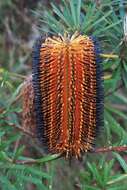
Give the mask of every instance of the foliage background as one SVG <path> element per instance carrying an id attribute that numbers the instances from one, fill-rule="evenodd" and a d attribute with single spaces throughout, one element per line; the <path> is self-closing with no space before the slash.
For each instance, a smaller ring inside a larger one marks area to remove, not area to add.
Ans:
<path id="1" fill-rule="evenodd" d="M 105 126 L 97 140 L 97 147 L 110 146 L 127 145 L 127 67 L 127 43 L 124 37 L 123 24 L 123 20 L 125 13 L 126 1 L 114 0 L 98 0 L 94 1 L 90 0 L 75 0 L 49 1 L 39 0 L 35 1 L 31 0 L 1 0 L 0 3 L 0 189 L 5 190 L 38 190 L 47 189 L 56 190 L 54 189 L 62 190 L 66 189 L 69 190 L 73 189 L 78 190 L 127 190 L 127 156 L 126 151 L 120 154 L 116 153 L 94 154 L 89 153 L 84 155 L 83 159 L 79 161 L 73 160 L 70 167 L 69 162 L 61 158 L 50 162 L 54 158 L 50 156 L 47 157 L 43 151 L 43 148 L 39 146 L 35 139 L 29 137 L 18 131 L 16 128 L 21 126 L 21 114 L 22 110 L 21 101 L 17 99 L 25 77 L 31 74 L 32 60 L 32 47 L 36 38 L 41 34 L 54 33 L 60 33 L 68 31 L 72 33 L 76 30 L 88 35 L 95 35 L 99 40 L 104 53 L 115 53 L 120 57 L 116 59 L 104 59 L 103 62 L 105 81 L 104 79 L 105 91 Z M 42 158 L 42 160 L 35 164 L 28 165 L 15 163 L 15 160 L 26 160 L 29 158 Z"/>

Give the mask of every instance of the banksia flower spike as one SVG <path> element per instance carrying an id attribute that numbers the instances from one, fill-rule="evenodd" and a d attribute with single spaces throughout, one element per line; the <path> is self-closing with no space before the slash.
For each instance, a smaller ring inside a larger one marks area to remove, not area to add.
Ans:
<path id="1" fill-rule="evenodd" d="M 60 153 L 64 155 L 68 158 L 74 156 L 78 158 L 84 152 L 92 150 L 96 135 L 98 131 L 103 125 L 103 88 L 102 69 L 100 56 L 100 50 L 98 44 L 94 38 L 75 33 L 75 34 L 71 36 L 65 35 L 64 37 L 60 36 L 55 37 L 55 36 L 44 38 L 46 39 L 41 38 L 36 42 L 33 53 L 33 58 L 32 81 L 34 92 L 34 106 L 36 125 L 36 130 L 38 138 L 44 147 L 51 153 Z"/>

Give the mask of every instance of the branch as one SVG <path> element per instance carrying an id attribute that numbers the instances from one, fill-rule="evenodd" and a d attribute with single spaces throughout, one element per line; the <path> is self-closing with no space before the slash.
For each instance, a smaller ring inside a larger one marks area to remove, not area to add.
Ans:
<path id="1" fill-rule="evenodd" d="M 52 154 L 54 155 L 50 155 L 39 159 L 36 159 L 26 158 L 26 160 L 13 160 L 10 158 L 6 156 L 6 157 L 4 156 L 6 159 L 8 161 L 15 164 L 22 164 L 20 165 L 29 164 L 40 164 L 55 160 L 60 158 L 64 155 L 62 154 Z M 94 149 L 91 151 L 89 152 L 92 153 L 103 153 L 107 152 L 108 153 L 113 151 L 118 152 L 122 152 L 127 151 L 127 145 L 122 145 L 124 146 L 119 146 L 111 147 L 113 146 L 107 147 L 105 147 Z"/>
<path id="2" fill-rule="evenodd" d="M 36 138 L 36 135 L 33 133 L 24 129 L 23 127 L 17 127 L 17 126 L 13 124 L 9 124 L 9 126 L 13 127 L 17 130 L 23 133 L 23 134 L 28 136 L 32 138 Z"/>
<path id="3" fill-rule="evenodd" d="M 112 94 L 120 89 L 124 86 L 123 81 L 120 85 L 113 90 L 109 92 L 106 94 L 105 93 L 105 97 L 112 95 Z"/>
<path id="4" fill-rule="evenodd" d="M 124 146 L 117 146 L 113 147 L 113 146 L 98 148 L 93 150 L 92 153 L 98 153 L 111 152 L 113 151 L 118 152 L 122 152 L 127 151 L 127 145 L 122 145 Z"/>

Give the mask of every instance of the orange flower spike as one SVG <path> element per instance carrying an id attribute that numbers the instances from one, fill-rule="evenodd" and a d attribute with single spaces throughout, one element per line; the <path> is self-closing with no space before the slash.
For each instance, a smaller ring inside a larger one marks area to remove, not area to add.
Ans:
<path id="1" fill-rule="evenodd" d="M 44 40 L 40 39 L 35 46 L 33 56 L 33 85 L 35 96 L 35 107 L 37 131 L 38 137 L 44 146 L 47 147 L 48 151 L 52 153 L 63 153 L 67 157 L 75 156 L 76 158 L 80 157 L 82 152 L 86 152 L 92 149 L 97 130 L 97 128 L 103 125 L 103 91 L 102 70 L 99 59 L 99 49 L 94 39 L 87 36 L 74 34 L 71 38 L 67 36 L 63 37 L 60 36 L 56 37 L 49 37 Z"/>

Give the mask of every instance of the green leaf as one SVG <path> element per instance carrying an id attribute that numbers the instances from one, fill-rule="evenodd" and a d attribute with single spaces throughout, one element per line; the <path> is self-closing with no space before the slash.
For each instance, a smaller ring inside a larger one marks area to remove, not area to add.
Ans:
<path id="1" fill-rule="evenodd" d="M 22 147 L 17 148 L 15 152 L 14 151 L 13 160 L 19 159 L 17 158 L 21 155 L 22 155 L 23 152 L 25 148 L 25 146 L 20 146 Z"/>
<path id="2" fill-rule="evenodd" d="M 125 132 L 121 125 L 117 122 L 111 114 L 106 110 L 105 111 L 105 118 L 108 123 L 109 128 L 119 136 L 121 137 L 122 136 L 126 133 Z"/>
<path id="3" fill-rule="evenodd" d="M 96 178 L 96 182 L 100 184 L 102 186 L 103 186 L 103 182 L 100 174 L 95 164 L 96 163 L 91 164 L 88 162 L 87 161 L 87 165 L 90 170 L 91 171 L 94 178 L 95 180 Z"/>
<path id="4" fill-rule="evenodd" d="M 23 86 L 23 83 L 21 83 L 14 92 L 11 97 L 8 101 L 8 107 L 12 105 L 11 104 L 15 101 L 17 96 L 19 95 L 20 91 Z"/>
<path id="5" fill-rule="evenodd" d="M 115 92 L 113 96 L 117 98 L 117 99 L 121 101 L 121 103 L 123 103 L 127 104 L 127 98 L 125 96 L 118 92 L 116 92 L 116 94 Z"/>
<path id="6" fill-rule="evenodd" d="M 100 190 L 100 188 L 91 186 L 89 185 L 84 185 L 83 188 L 83 190 Z"/>
<path id="7" fill-rule="evenodd" d="M 103 15 L 105 16 L 99 16 L 101 17 L 97 19 L 90 25 L 89 30 L 93 28 L 95 26 L 100 26 L 98 25 L 102 23 L 101 22 L 106 20 L 106 16 L 107 18 L 112 12 L 112 10 L 110 11 L 105 14 Z"/>
<path id="8" fill-rule="evenodd" d="M 103 178 L 104 181 L 104 186 L 106 186 L 107 182 L 108 181 L 111 174 L 111 171 L 114 164 L 114 160 L 112 159 L 111 161 L 107 163 L 107 161 L 104 165 L 104 175 L 103 173 L 104 177 L 103 176 L 104 180 Z"/>
<path id="9" fill-rule="evenodd" d="M 76 28 L 77 22 L 77 18 L 75 17 L 77 17 L 76 13 L 76 9 L 75 8 L 77 7 L 75 7 L 77 3 L 76 2 L 75 0 L 71 0 L 69 1 L 70 5 L 71 14 L 72 16 L 74 25 Z"/>
<path id="10" fill-rule="evenodd" d="M 125 86 L 127 89 L 127 74 L 124 70 L 122 73 L 122 78 Z"/>
<path id="11" fill-rule="evenodd" d="M 114 154 L 116 158 L 119 162 L 121 166 L 125 172 L 126 174 L 127 172 L 127 164 L 124 159 L 119 155 L 121 154 L 116 153 L 112 153 Z M 124 176 L 127 177 L 127 175 Z"/>
<path id="12" fill-rule="evenodd" d="M 29 167 L 25 168 L 28 169 L 26 170 L 33 174 L 38 176 L 39 177 L 46 178 L 47 179 L 51 179 L 51 177 L 48 173 L 41 171 L 39 171 L 38 167 Z"/>
<path id="13" fill-rule="evenodd" d="M 82 30 L 85 34 L 86 33 L 88 29 L 87 29 L 90 25 L 93 20 L 92 18 L 93 14 L 94 13 L 96 8 L 95 4 L 91 5 L 89 5 L 89 7 L 87 9 L 86 15 L 84 15 L 84 20 L 82 24 Z"/>
<path id="14" fill-rule="evenodd" d="M 80 0 L 76 1 L 78 2 L 77 9 L 77 25 L 80 26 L 80 20 L 81 8 L 82 1 Z"/>
<path id="15" fill-rule="evenodd" d="M 0 181 L 6 189 L 7 190 L 17 190 L 15 186 L 12 184 L 11 183 L 6 176 L 0 176 Z"/>
<path id="16" fill-rule="evenodd" d="M 70 25 L 68 21 L 63 15 L 59 9 L 52 3 L 51 4 L 53 9 L 57 16 L 58 15 L 60 18 L 61 19 L 65 22 L 68 27 L 70 27 Z"/>
<path id="17" fill-rule="evenodd" d="M 109 106 L 106 106 L 106 109 L 111 112 L 116 114 L 121 117 L 125 120 L 127 120 L 127 115 L 123 112 L 119 110 Z"/>
<path id="18" fill-rule="evenodd" d="M 4 131 L 0 131 L 0 138 L 4 136 L 5 134 L 5 132 Z"/>
<path id="19" fill-rule="evenodd" d="M 0 161 L 10 161 L 9 157 L 7 156 L 6 152 L 2 151 L 0 151 Z"/>
<path id="20" fill-rule="evenodd" d="M 36 187 L 39 187 L 43 189 L 44 190 L 48 190 L 48 188 L 44 185 L 40 179 L 30 176 L 25 176 L 21 175 L 20 178 L 24 180 L 25 182 L 29 182 L 34 184 L 38 186 Z"/>
<path id="21" fill-rule="evenodd" d="M 121 175 L 117 178 L 108 182 L 107 184 L 110 185 L 121 181 L 127 179 L 127 174 L 122 174 L 124 175 Z"/>
<path id="22" fill-rule="evenodd" d="M 43 163 L 51 161 L 58 158 L 60 155 L 61 154 L 52 154 L 54 155 L 50 155 L 43 158 L 37 159 L 35 160 L 39 163 Z"/>
<path id="23" fill-rule="evenodd" d="M 110 29 L 114 27 L 122 22 L 121 20 L 117 21 L 119 22 L 113 23 L 110 25 L 97 31 L 96 34 L 97 35 L 98 35 L 103 32 L 105 32 Z"/>
<path id="24" fill-rule="evenodd" d="M 117 183 L 117 187 L 115 184 L 115 187 L 108 188 L 108 190 L 126 190 L 126 184 L 121 186 L 122 185 L 118 185 Z"/>

